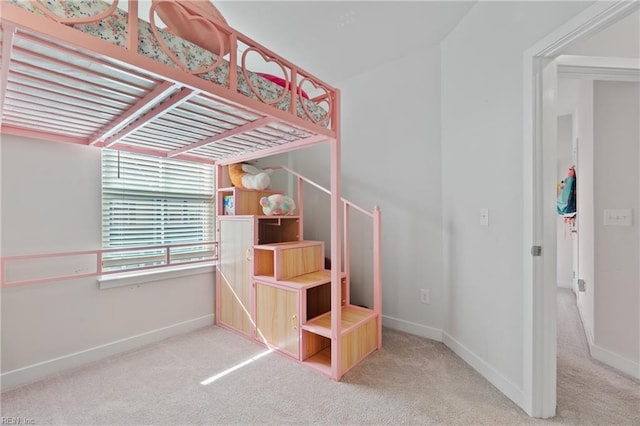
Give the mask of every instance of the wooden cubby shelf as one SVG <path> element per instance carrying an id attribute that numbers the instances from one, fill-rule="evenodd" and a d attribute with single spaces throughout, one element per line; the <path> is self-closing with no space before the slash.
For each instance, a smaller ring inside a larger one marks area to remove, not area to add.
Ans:
<path id="1" fill-rule="evenodd" d="M 375 315 L 373 311 L 369 309 L 351 305 L 342 306 L 341 319 L 342 334 L 348 333 L 362 324 L 375 317 Z M 326 313 L 321 315 L 308 321 L 302 325 L 302 329 L 328 338 L 331 338 L 331 312 Z"/>
<path id="2" fill-rule="evenodd" d="M 278 281 L 287 280 L 303 275 L 323 269 L 323 263 L 324 243 L 320 241 L 297 241 L 255 245 L 253 249 L 255 258 L 254 267 L 254 276 L 269 276 Z"/>

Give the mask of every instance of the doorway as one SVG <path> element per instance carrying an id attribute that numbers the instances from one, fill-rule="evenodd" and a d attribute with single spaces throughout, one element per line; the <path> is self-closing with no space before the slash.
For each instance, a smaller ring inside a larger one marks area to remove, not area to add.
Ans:
<path id="1" fill-rule="evenodd" d="M 545 418 L 554 416 L 556 411 L 556 328 L 557 306 L 556 283 L 557 275 L 556 240 L 557 236 L 556 193 L 547 189 L 555 187 L 557 171 L 557 118 L 553 110 L 557 90 L 558 64 L 555 60 L 567 46 L 602 30 L 637 10 L 640 6 L 637 2 L 618 2 L 613 4 L 597 3 L 525 52 L 524 63 L 525 102 L 524 155 L 524 177 L 525 212 L 523 219 L 525 231 L 525 262 L 524 285 L 525 290 L 524 329 L 524 392 L 530 405 L 524 408 L 531 416 Z"/>

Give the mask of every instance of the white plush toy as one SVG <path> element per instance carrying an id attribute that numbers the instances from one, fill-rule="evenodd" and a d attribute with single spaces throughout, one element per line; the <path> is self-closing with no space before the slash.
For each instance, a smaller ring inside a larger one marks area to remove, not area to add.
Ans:
<path id="1" fill-rule="evenodd" d="M 271 184 L 270 177 L 273 171 L 272 169 L 261 170 L 256 167 L 246 163 L 237 163 L 229 165 L 228 169 L 232 184 L 236 187 L 249 189 L 262 190 L 269 188 Z"/>
<path id="2" fill-rule="evenodd" d="M 260 199 L 260 203 L 263 208 L 264 215 L 293 215 L 296 208 L 295 203 L 293 199 L 285 195 L 279 194 L 274 194 L 267 197 L 263 197 Z"/>

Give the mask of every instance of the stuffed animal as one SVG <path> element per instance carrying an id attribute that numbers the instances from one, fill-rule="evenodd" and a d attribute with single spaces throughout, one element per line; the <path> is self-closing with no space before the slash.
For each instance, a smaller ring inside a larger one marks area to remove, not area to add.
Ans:
<path id="1" fill-rule="evenodd" d="M 262 170 L 256 167 L 246 163 L 237 163 L 229 165 L 228 169 L 232 184 L 236 187 L 248 189 L 263 190 L 269 188 L 271 183 L 270 176 L 273 171 L 272 169 Z"/>
<path id="2" fill-rule="evenodd" d="M 296 208 L 295 203 L 293 199 L 285 195 L 279 194 L 275 194 L 263 197 L 260 199 L 260 203 L 263 209 L 264 215 L 293 215 Z"/>

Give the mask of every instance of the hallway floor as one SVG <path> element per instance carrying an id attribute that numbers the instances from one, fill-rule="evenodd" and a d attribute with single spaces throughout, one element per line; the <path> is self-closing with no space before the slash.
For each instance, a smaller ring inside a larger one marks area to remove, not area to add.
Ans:
<path id="1" fill-rule="evenodd" d="M 578 419 L 577 424 L 620 425 L 640 425 L 640 381 L 635 379 L 591 358 L 587 342 L 576 304 L 576 297 L 572 290 L 558 287 L 558 318 L 557 375 L 557 418 Z"/>

